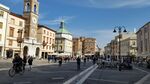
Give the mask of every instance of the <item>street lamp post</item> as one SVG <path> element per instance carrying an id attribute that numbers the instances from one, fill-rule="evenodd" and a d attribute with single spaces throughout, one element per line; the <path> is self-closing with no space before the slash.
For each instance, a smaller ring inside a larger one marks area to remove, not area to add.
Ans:
<path id="1" fill-rule="evenodd" d="M 20 57 L 21 55 L 21 45 L 23 41 L 22 35 L 23 31 L 23 29 L 19 29 L 18 32 L 17 42 L 20 43 Z"/>
<path id="2" fill-rule="evenodd" d="M 116 33 L 117 32 L 116 29 L 118 29 L 119 38 L 118 36 L 119 40 L 118 38 L 119 46 L 118 44 L 119 49 L 119 53 L 118 51 L 119 56 L 118 54 L 119 59 L 119 63 L 121 63 L 121 41 L 120 41 L 122 37 L 121 35 L 122 31 L 122 28 L 124 28 L 123 32 L 127 32 L 124 26 L 119 26 L 115 27 L 115 28 L 113 32 Z"/>

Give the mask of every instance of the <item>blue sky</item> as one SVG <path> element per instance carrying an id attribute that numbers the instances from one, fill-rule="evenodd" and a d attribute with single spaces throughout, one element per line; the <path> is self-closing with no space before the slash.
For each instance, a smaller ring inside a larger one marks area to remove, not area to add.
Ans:
<path id="1" fill-rule="evenodd" d="M 112 38 L 113 40 L 115 34 L 112 32 L 115 26 L 125 26 L 127 30 L 127 31 L 131 32 L 136 28 L 137 30 L 146 23 L 150 21 L 150 0 L 37 0 L 40 2 L 40 6 L 39 23 L 42 24 L 46 25 L 53 29 L 58 30 L 59 26 L 59 21 L 63 19 L 65 20 L 67 29 L 76 37 L 79 36 L 93 37 L 97 39 L 97 44 L 102 47 L 104 47 Z M 11 8 L 10 9 L 10 10 L 17 13 L 22 14 L 23 10 L 23 0 L 0 0 L 0 4 L 1 3 Z"/>

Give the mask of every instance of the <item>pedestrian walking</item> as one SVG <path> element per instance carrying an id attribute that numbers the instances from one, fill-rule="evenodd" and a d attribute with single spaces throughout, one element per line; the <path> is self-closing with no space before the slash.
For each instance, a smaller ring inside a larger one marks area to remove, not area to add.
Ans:
<path id="1" fill-rule="evenodd" d="M 86 64 L 86 60 L 87 60 L 85 56 L 83 60 L 84 60 L 84 67 Z"/>
<path id="2" fill-rule="evenodd" d="M 27 57 L 25 55 L 23 58 L 23 70 L 25 70 L 25 68 L 27 61 Z"/>
<path id="3" fill-rule="evenodd" d="M 93 64 L 97 63 L 96 62 L 96 57 L 93 57 Z"/>
<path id="4" fill-rule="evenodd" d="M 61 67 L 62 63 L 62 57 L 60 57 L 59 60 L 59 67 Z"/>
<path id="5" fill-rule="evenodd" d="M 32 65 L 33 59 L 31 55 L 28 60 L 29 68 L 30 71 L 32 69 Z"/>
<path id="6" fill-rule="evenodd" d="M 80 70 L 80 66 L 81 60 L 79 56 L 76 60 L 77 60 L 77 70 Z"/>
<path id="7" fill-rule="evenodd" d="M 48 63 L 50 63 L 51 57 L 52 56 L 48 55 Z"/>

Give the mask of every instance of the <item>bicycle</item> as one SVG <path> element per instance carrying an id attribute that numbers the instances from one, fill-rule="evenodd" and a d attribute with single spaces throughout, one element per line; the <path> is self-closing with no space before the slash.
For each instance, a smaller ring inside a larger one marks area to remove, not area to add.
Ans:
<path id="1" fill-rule="evenodd" d="M 10 77 L 13 77 L 17 74 L 23 75 L 24 71 L 25 71 L 23 67 L 24 66 L 17 66 L 17 63 L 13 63 L 15 64 L 9 69 L 8 73 Z"/>

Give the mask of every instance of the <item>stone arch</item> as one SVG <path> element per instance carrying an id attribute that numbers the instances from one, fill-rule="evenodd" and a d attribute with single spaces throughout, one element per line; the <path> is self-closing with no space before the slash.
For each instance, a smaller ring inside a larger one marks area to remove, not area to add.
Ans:
<path id="1" fill-rule="evenodd" d="M 26 57 L 27 57 L 28 53 L 28 46 L 24 46 L 23 51 L 23 56 Z"/>
<path id="2" fill-rule="evenodd" d="M 39 57 L 40 52 L 40 48 L 38 46 L 36 49 L 35 56 L 38 57 Z"/>

